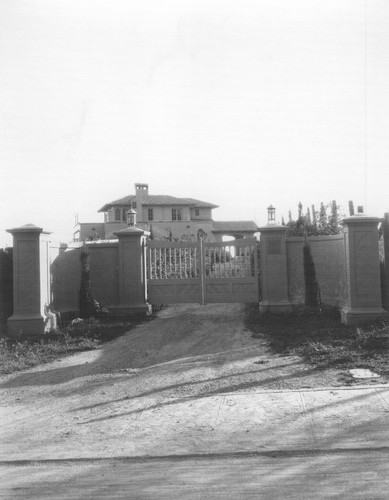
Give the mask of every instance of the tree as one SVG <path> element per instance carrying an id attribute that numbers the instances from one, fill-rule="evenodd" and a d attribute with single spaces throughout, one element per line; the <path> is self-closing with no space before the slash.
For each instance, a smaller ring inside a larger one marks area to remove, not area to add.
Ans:
<path id="1" fill-rule="evenodd" d="M 328 220 L 328 224 L 331 232 L 331 234 L 337 234 L 339 231 L 339 222 L 340 224 L 339 209 L 340 207 L 337 205 L 335 200 L 333 200 L 330 205 L 331 213 Z"/>
<path id="2" fill-rule="evenodd" d="M 301 219 L 302 218 L 302 214 L 303 206 L 301 202 L 299 202 L 298 205 L 298 219 Z"/>
<path id="3" fill-rule="evenodd" d="M 327 207 L 325 206 L 323 202 L 321 202 L 320 207 L 318 228 L 321 234 L 326 234 L 327 224 L 327 215 L 326 211 Z"/>
<path id="4" fill-rule="evenodd" d="M 308 224 L 312 224 L 311 215 L 309 207 L 307 209 L 306 215 L 306 219 L 308 223 Z"/>
<path id="5" fill-rule="evenodd" d="M 317 228 L 317 219 L 316 221 L 317 214 L 315 208 L 315 207 L 312 203 L 311 209 L 312 207 L 312 223 L 315 228 Z"/>
<path id="6" fill-rule="evenodd" d="M 337 205 L 335 199 L 331 203 L 325 204 L 321 202 L 320 207 L 320 211 L 316 212 L 314 205 L 312 205 L 312 216 L 308 207 L 305 215 L 303 215 L 303 207 L 300 201 L 298 205 L 298 216 L 297 220 L 293 220 L 291 212 L 289 210 L 289 216 L 287 236 L 312 236 L 338 234 L 341 230 L 340 222 L 342 217 L 339 214 L 340 207 Z M 330 207 L 330 213 L 328 216 L 327 211 Z"/>

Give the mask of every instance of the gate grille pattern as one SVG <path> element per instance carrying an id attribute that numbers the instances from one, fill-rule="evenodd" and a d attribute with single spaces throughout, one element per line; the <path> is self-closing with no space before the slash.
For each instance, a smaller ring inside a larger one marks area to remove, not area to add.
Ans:
<path id="1" fill-rule="evenodd" d="M 149 247 L 149 279 L 173 279 L 196 278 L 200 278 L 200 254 L 197 246 L 179 246 L 164 242 L 163 246 Z"/>
<path id="2" fill-rule="evenodd" d="M 167 303 L 197 302 L 205 304 L 207 302 L 254 302 L 258 300 L 257 249 L 257 241 L 253 239 L 242 239 L 231 242 L 217 243 L 206 243 L 201 240 L 197 243 L 187 242 L 150 241 L 148 245 L 148 299 L 150 303 Z"/>

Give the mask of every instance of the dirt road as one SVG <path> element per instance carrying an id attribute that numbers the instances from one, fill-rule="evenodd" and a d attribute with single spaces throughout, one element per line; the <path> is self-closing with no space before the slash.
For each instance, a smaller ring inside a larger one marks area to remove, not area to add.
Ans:
<path id="1" fill-rule="evenodd" d="M 11 455 L 15 458 L 44 458 L 48 450 L 59 458 L 85 456 L 84 449 L 90 449 L 93 434 L 93 453 L 102 453 L 115 448 L 121 430 L 121 421 L 118 429 L 116 416 L 128 412 L 140 412 L 151 408 L 158 412 L 158 407 L 172 400 L 210 396 L 225 392 L 293 388 L 309 371 L 298 359 L 270 356 L 264 341 L 254 339 L 244 326 L 243 305 L 237 304 L 221 305 L 171 307 L 161 311 L 156 319 L 140 325 L 120 338 L 104 345 L 100 349 L 79 354 L 23 372 L 1 378 L 0 395 L 3 401 L 2 416 L 2 431 L 5 435 L 0 452 L 0 459 Z"/>
<path id="2" fill-rule="evenodd" d="M 213 498 L 252 498 L 282 498 L 287 490 L 290 498 L 314 498 L 319 480 L 332 487 L 327 475 L 336 472 L 335 462 L 343 471 L 343 487 L 348 480 L 375 495 L 384 485 L 387 490 L 388 465 L 388 389 L 377 390 L 308 392 L 313 384 L 321 385 L 321 373 L 313 372 L 297 358 L 272 356 L 263 339 L 253 339 L 244 322 L 243 305 L 221 305 L 171 307 L 160 312 L 155 320 L 140 325 L 122 337 L 94 351 L 86 352 L 20 373 L 1 378 L 0 468 L 3 475 L 0 491 L 7 498 L 175 498 Z M 309 488 L 305 497 L 302 493 L 301 482 L 304 477 Z M 317 465 L 316 483 L 313 477 L 312 463 Z M 266 487 L 269 495 L 263 497 L 257 493 Z M 238 478 L 248 482 L 243 490 Z M 374 465 L 374 476 L 366 461 Z M 369 477 L 361 475 L 362 465 Z"/>

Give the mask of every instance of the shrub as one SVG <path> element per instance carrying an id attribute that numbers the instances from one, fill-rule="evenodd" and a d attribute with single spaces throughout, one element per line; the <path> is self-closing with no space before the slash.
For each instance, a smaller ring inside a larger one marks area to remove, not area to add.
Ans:
<path id="1" fill-rule="evenodd" d="M 8 341 L 4 339 L 0 339 L 0 373 L 6 374 L 25 369 L 41 364 L 46 363 L 67 355 L 82 351 L 96 349 L 101 342 L 110 341 L 128 331 L 136 324 L 136 322 L 120 321 L 109 321 L 93 318 L 84 320 L 80 319 L 74 320 L 66 326 L 54 331 L 48 332 L 43 339 L 33 339 L 21 341 Z"/>

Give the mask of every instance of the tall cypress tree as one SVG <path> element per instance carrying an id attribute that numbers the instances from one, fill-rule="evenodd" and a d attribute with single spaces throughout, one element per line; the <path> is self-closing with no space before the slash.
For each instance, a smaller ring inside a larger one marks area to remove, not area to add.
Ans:
<path id="1" fill-rule="evenodd" d="M 334 199 L 331 203 L 331 214 L 329 220 L 329 224 L 331 232 L 331 234 L 335 234 L 339 233 L 340 229 L 339 228 L 339 224 L 338 205 L 337 205 L 335 200 Z"/>

